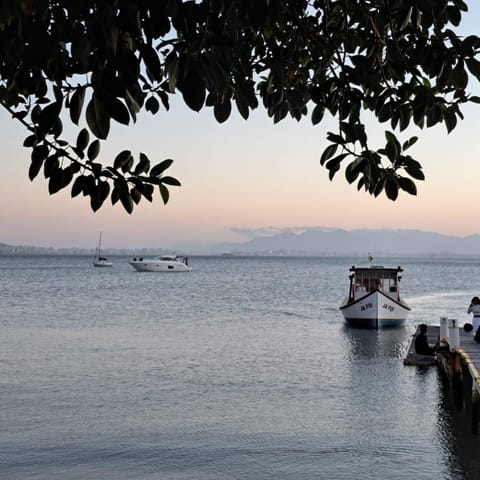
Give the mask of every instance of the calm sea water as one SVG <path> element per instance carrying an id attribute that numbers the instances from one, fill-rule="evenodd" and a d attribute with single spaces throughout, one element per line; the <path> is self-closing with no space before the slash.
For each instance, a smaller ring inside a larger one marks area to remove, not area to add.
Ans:
<path id="1" fill-rule="evenodd" d="M 136 273 L 123 258 L 113 258 L 114 268 L 94 269 L 88 257 L 0 257 L 0 477 L 7 479 L 197 480 L 395 479 L 449 479 L 480 478 L 480 437 L 469 434 L 464 413 L 455 409 L 448 386 L 436 368 L 405 367 L 402 361 L 410 337 L 418 323 L 438 324 L 440 315 L 467 321 L 466 306 L 473 294 L 479 294 L 480 259 L 378 259 L 387 266 L 403 265 L 402 293 L 413 309 L 405 327 L 376 332 L 347 328 L 337 308 L 347 291 L 349 266 L 363 262 L 355 258 L 241 258 L 191 257 L 191 273 Z"/>

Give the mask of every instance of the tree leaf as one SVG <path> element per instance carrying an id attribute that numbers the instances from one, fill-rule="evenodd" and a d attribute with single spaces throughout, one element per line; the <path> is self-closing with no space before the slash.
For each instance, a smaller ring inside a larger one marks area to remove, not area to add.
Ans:
<path id="1" fill-rule="evenodd" d="M 97 157 L 100 151 L 100 144 L 99 140 L 94 140 L 89 146 L 87 151 L 87 155 L 89 160 L 92 161 Z"/>
<path id="2" fill-rule="evenodd" d="M 83 152 L 87 147 L 89 142 L 89 136 L 88 132 L 84 127 L 79 133 L 77 137 L 76 146 L 77 149 Z"/>
<path id="3" fill-rule="evenodd" d="M 406 177 L 399 177 L 398 179 L 400 188 L 408 193 L 412 195 L 417 195 L 417 189 L 415 183 L 410 179 Z"/>
<path id="4" fill-rule="evenodd" d="M 159 190 L 164 204 L 166 205 L 168 203 L 169 199 L 169 192 L 167 187 L 166 187 L 162 184 L 159 185 Z"/>
<path id="5" fill-rule="evenodd" d="M 461 20 L 461 13 L 460 9 L 455 6 L 447 6 L 446 12 L 449 20 L 454 26 L 458 26 L 460 24 Z"/>
<path id="6" fill-rule="evenodd" d="M 231 103 L 230 99 L 225 99 L 222 103 L 214 105 L 214 115 L 216 119 L 219 123 L 223 123 L 224 122 L 229 118 L 231 111 Z"/>
<path id="7" fill-rule="evenodd" d="M 131 170 L 133 166 L 134 160 L 133 156 L 131 156 L 127 161 L 121 168 L 121 169 L 124 173 L 129 172 L 131 172 Z"/>
<path id="8" fill-rule="evenodd" d="M 77 196 L 81 193 L 83 192 L 84 175 L 79 175 L 75 180 L 72 186 L 71 191 L 71 197 L 73 198 Z"/>
<path id="9" fill-rule="evenodd" d="M 149 45 L 145 44 L 142 49 L 143 60 L 147 68 L 148 73 L 150 74 L 153 79 L 158 80 L 160 79 L 161 65 L 158 56 L 157 52 Z"/>
<path id="10" fill-rule="evenodd" d="M 168 112 L 169 109 L 169 101 L 168 94 L 164 91 L 158 91 L 156 92 L 160 99 L 164 107 Z"/>
<path id="11" fill-rule="evenodd" d="M 148 158 L 144 153 L 140 153 L 140 160 L 138 164 L 135 169 L 134 173 L 135 175 L 139 175 L 145 172 L 147 172 L 150 168 L 150 162 Z"/>
<path id="12" fill-rule="evenodd" d="M 167 72 L 168 77 L 169 91 L 174 92 L 177 86 L 178 79 L 179 65 L 179 61 L 175 51 L 174 50 L 168 54 L 165 60 L 165 68 Z"/>
<path id="13" fill-rule="evenodd" d="M 477 104 L 480 104 L 480 97 L 478 96 L 471 96 L 470 98 L 469 96 L 469 101 Z"/>
<path id="14" fill-rule="evenodd" d="M 398 182 L 393 179 L 390 178 L 386 179 L 384 188 L 387 196 L 390 200 L 394 201 L 397 199 L 398 195 Z"/>
<path id="15" fill-rule="evenodd" d="M 188 72 L 184 80 L 180 86 L 179 84 L 179 88 L 183 96 L 183 98 L 188 107 L 195 111 L 200 111 L 203 106 L 206 96 L 206 90 L 202 78 L 196 71 L 191 69 Z"/>
<path id="16" fill-rule="evenodd" d="M 26 137 L 23 143 L 23 146 L 26 147 L 32 147 L 37 143 L 37 139 L 36 135 L 32 134 L 34 135 L 28 135 L 30 136 Z M 472 101 L 474 101 L 473 99 Z"/>
<path id="17" fill-rule="evenodd" d="M 109 106 L 103 100 L 104 97 L 99 96 L 94 93 L 92 99 L 94 103 L 94 110 L 96 118 L 96 123 L 99 130 L 99 134 L 98 138 L 102 139 L 106 139 L 108 135 L 110 127 L 110 119 L 111 115 L 109 110 Z M 122 104 L 116 98 L 110 97 L 113 103 Z"/>
<path id="18" fill-rule="evenodd" d="M 461 60 L 459 60 L 452 73 L 455 86 L 458 89 L 464 89 L 467 87 L 468 81 L 468 75 L 466 71 L 465 72 L 464 62 Z"/>
<path id="19" fill-rule="evenodd" d="M 173 161 L 172 159 L 166 159 L 153 167 L 150 172 L 150 176 L 153 177 L 157 177 L 163 174 L 163 172 L 169 168 L 172 165 Z"/>
<path id="20" fill-rule="evenodd" d="M 49 180 L 48 189 L 50 194 L 56 193 L 67 186 L 70 182 L 72 177 L 68 170 L 63 170 L 59 168 L 54 171 L 51 175 Z"/>
<path id="21" fill-rule="evenodd" d="M 145 105 L 145 109 L 155 115 L 158 111 L 160 106 L 158 101 L 155 96 L 151 96 L 146 100 Z"/>
<path id="22" fill-rule="evenodd" d="M 404 167 L 405 171 L 412 177 L 418 180 L 423 180 L 426 178 L 425 177 L 421 169 L 411 166 L 408 166 Z"/>
<path id="23" fill-rule="evenodd" d="M 99 128 L 97 123 L 95 111 L 95 106 L 93 100 L 94 99 L 91 99 L 87 106 L 86 111 L 86 118 L 87 124 L 90 130 L 97 138 L 101 138 L 102 134 L 102 133 Z"/>
<path id="24" fill-rule="evenodd" d="M 325 166 L 329 171 L 329 179 L 332 180 L 340 168 L 340 165 L 342 160 L 341 155 L 338 156 L 333 158 L 327 162 Z"/>
<path id="25" fill-rule="evenodd" d="M 345 171 L 345 175 L 346 179 L 350 184 L 354 182 L 358 177 L 359 173 L 360 174 L 365 163 L 365 161 L 363 157 L 358 157 L 346 167 Z M 348 154 L 344 154 L 345 156 Z"/>
<path id="26" fill-rule="evenodd" d="M 324 105 L 316 105 L 312 113 L 312 118 L 311 120 L 313 125 L 319 124 L 322 120 L 324 116 L 325 110 L 325 109 Z"/>
<path id="27" fill-rule="evenodd" d="M 332 133 L 333 132 L 328 132 L 327 135 L 327 140 L 328 140 L 334 143 L 342 145 L 346 143 L 345 139 L 340 135 Z"/>
<path id="28" fill-rule="evenodd" d="M 108 182 L 106 181 L 100 181 L 98 186 L 99 196 L 101 200 L 102 204 L 103 204 L 106 199 L 108 198 L 110 191 L 110 186 Z"/>
<path id="29" fill-rule="evenodd" d="M 337 144 L 330 144 L 324 151 L 321 156 L 320 163 L 322 165 L 324 165 L 326 161 L 330 158 L 336 153 L 338 146 Z"/>
<path id="30" fill-rule="evenodd" d="M 105 110 L 106 114 L 104 115 L 108 118 L 107 114 L 113 119 L 119 123 L 124 125 L 128 125 L 130 121 L 130 114 L 128 109 L 124 103 L 120 100 L 114 96 L 110 95 L 103 95 L 100 97 L 95 97 L 100 100 L 100 105 L 96 105 L 96 113 L 98 108 Z M 107 121 L 108 125 L 105 125 L 106 130 L 106 134 L 108 135 L 109 121 L 105 120 L 103 121 Z M 96 122 L 99 123 L 98 117 Z"/>
<path id="31" fill-rule="evenodd" d="M 131 196 L 127 193 L 121 193 L 120 196 L 120 200 L 125 210 L 130 214 L 132 213 L 134 207 L 133 202 Z"/>
<path id="32" fill-rule="evenodd" d="M 132 157 L 132 154 L 130 150 L 124 150 L 117 155 L 114 161 L 114 169 L 118 170 L 119 169 L 120 169 L 126 165 Z"/>
<path id="33" fill-rule="evenodd" d="M 111 195 L 111 201 L 112 205 L 114 205 L 119 201 L 120 197 L 119 191 L 117 188 L 113 188 Z"/>
<path id="34" fill-rule="evenodd" d="M 69 107 L 70 117 L 71 121 L 76 125 L 78 124 L 83 107 L 85 96 L 85 92 L 86 88 L 83 86 L 78 86 L 75 90 L 70 99 Z"/>
<path id="35" fill-rule="evenodd" d="M 86 118 L 88 126 L 90 130 L 97 138 L 102 139 L 106 139 L 108 135 L 109 129 L 109 119 L 101 105 L 100 101 L 93 96 L 87 106 L 86 113 Z"/>
<path id="36" fill-rule="evenodd" d="M 29 178 L 32 182 L 38 174 L 43 164 L 44 160 L 48 157 L 49 151 L 48 146 L 44 145 L 39 145 L 34 147 L 32 151 L 31 158 L 31 163 L 29 169 Z"/>
<path id="37" fill-rule="evenodd" d="M 141 193 L 138 188 L 135 187 L 130 190 L 130 195 L 132 199 L 135 204 L 139 204 L 140 201 L 142 196 Z"/>
<path id="38" fill-rule="evenodd" d="M 141 186 L 139 188 L 143 196 L 150 202 L 152 202 L 153 201 L 153 197 L 154 189 L 153 185 L 147 184 L 141 184 Z"/>
<path id="39" fill-rule="evenodd" d="M 447 129 L 448 133 L 455 129 L 457 123 L 457 119 L 456 114 L 448 110 L 447 110 L 445 111 L 444 112 L 444 119 Z"/>
<path id="40" fill-rule="evenodd" d="M 241 97 L 237 94 L 235 97 L 235 103 L 238 111 L 242 117 L 246 120 L 248 119 L 249 115 L 249 109 L 247 101 L 245 98 Z"/>
<path id="41" fill-rule="evenodd" d="M 61 104 L 55 102 L 48 105 L 43 109 L 39 115 L 38 122 L 39 127 L 43 133 L 49 133 L 54 126 L 58 119 L 61 109 Z"/>
<path id="42" fill-rule="evenodd" d="M 403 147 L 403 151 L 405 151 L 415 144 L 417 142 L 418 138 L 419 137 L 413 136 L 405 142 L 404 141 Z"/>
<path id="43" fill-rule="evenodd" d="M 161 177 L 161 183 L 170 185 L 175 186 L 181 186 L 181 184 L 176 178 L 169 176 L 164 176 L 166 177 Z"/>
<path id="44" fill-rule="evenodd" d="M 57 154 L 52 154 L 54 155 L 51 155 L 45 160 L 44 165 L 44 174 L 45 178 L 50 178 L 60 167 L 60 166 Z"/>
<path id="45" fill-rule="evenodd" d="M 466 58 L 465 61 L 470 72 L 480 81 L 480 61 L 477 60 L 473 58 Z"/>

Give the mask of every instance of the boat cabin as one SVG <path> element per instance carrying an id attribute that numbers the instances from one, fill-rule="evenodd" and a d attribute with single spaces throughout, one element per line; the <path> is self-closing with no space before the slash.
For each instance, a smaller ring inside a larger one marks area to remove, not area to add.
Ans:
<path id="1" fill-rule="evenodd" d="M 375 290 L 379 290 L 397 301 L 400 295 L 399 284 L 401 277 L 399 274 L 404 270 L 400 267 L 394 268 L 385 268 L 381 266 L 363 267 L 358 267 L 352 266 L 350 270 L 351 271 L 350 280 L 349 301 L 353 301 L 356 297 L 363 296 L 367 293 Z"/>

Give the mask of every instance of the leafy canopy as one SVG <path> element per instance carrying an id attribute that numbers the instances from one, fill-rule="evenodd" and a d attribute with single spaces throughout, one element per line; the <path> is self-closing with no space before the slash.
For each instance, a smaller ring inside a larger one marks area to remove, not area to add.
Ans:
<path id="1" fill-rule="evenodd" d="M 71 185 L 71 196 L 85 195 L 95 212 L 109 196 L 113 204 L 120 202 L 129 214 L 142 198 L 152 201 L 156 186 L 167 204 L 170 186 L 180 186 L 179 181 L 165 173 L 172 163 L 169 158 L 154 165 L 143 152 L 136 159 L 128 149 L 119 153 L 110 164 L 100 160 L 100 141 L 107 139 L 112 121 L 128 126 L 142 109 L 154 115 L 161 109 L 168 110 L 170 96 L 179 92 L 187 106 L 196 112 L 209 106 L 218 122 L 227 121 L 234 107 L 244 119 L 261 104 L 275 123 L 289 116 L 299 120 L 308 115 L 314 124 L 320 124 L 327 113 L 338 120 L 336 132 L 327 132 L 328 145 L 320 159 L 332 179 L 344 164 L 347 181 L 377 197 L 382 192 L 395 201 L 400 190 L 416 195 L 415 180 L 424 180 L 421 164 L 405 152 L 418 140 L 415 136 L 401 143 L 396 134 L 413 124 L 424 129 L 443 123 L 449 133 L 462 117 L 461 107 L 468 102 L 480 103 L 480 98 L 470 95 L 467 88 L 471 78 L 480 79 L 479 38 L 474 35 L 461 37 L 454 33 L 468 7 L 463 0 L 105 0 L 95 2 L 84 0 L 5 0 L 0 3 L 0 104 L 29 131 L 23 145 L 31 149 L 30 180 L 43 172 L 51 194 Z M 385 135 L 385 145 L 378 149 L 370 148 L 364 121 L 365 113 L 390 126 Z M 79 128 L 76 140 L 64 139 L 63 124 L 67 120 Z"/>

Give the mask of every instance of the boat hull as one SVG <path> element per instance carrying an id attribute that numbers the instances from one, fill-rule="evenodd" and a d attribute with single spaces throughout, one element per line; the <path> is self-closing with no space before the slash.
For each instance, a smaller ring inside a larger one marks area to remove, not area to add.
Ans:
<path id="1" fill-rule="evenodd" d="M 352 326 L 362 328 L 372 328 L 395 327 L 401 326 L 406 321 L 410 308 L 406 303 L 401 300 L 395 300 L 379 290 L 375 290 L 353 301 L 345 300 L 340 309 L 347 323 Z"/>
<path id="2" fill-rule="evenodd" d="M 190 270 L 190 268 L 182 262 L 178 261 L 133 261 L 129 264 L 136 270 L 142 272 L 185 272 Z"/>
<path id="3" fill-rule="evenodd" d="M 99 260 L 95 260 L 93 263 L 94 267 L 112 267 L 113 265 L 113 263 L 108 261 Z"/>

